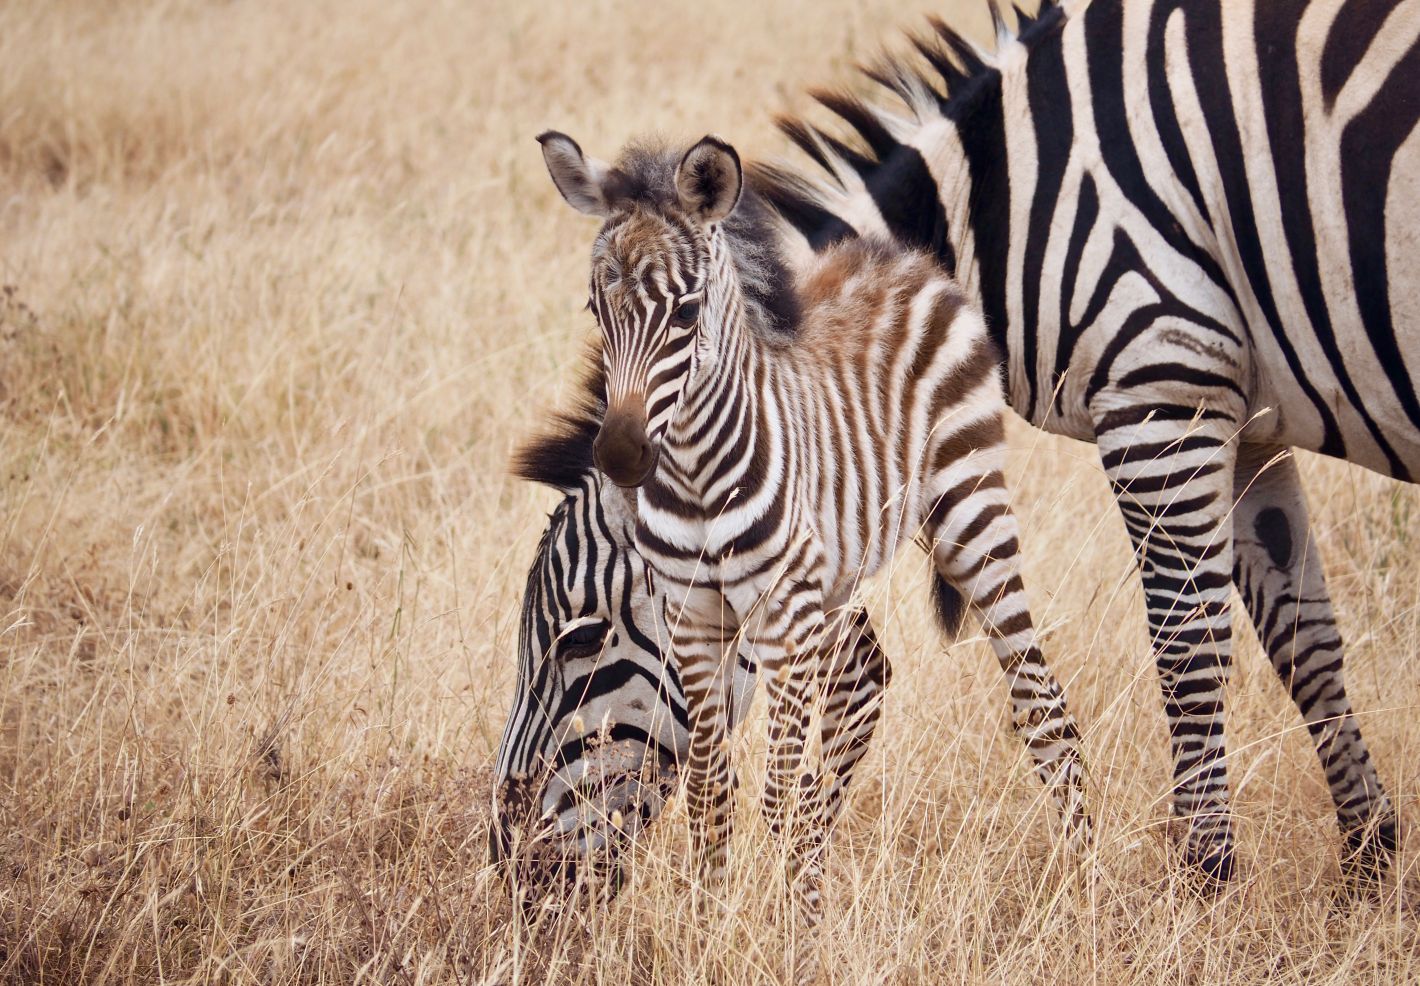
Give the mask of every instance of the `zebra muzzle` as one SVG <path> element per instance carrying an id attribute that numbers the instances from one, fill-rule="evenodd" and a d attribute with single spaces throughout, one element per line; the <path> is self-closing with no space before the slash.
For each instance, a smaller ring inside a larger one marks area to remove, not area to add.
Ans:
<path id="1" fill-rule="evenodd" d="M 546 784 L 511 778 L 495 790 L 495 817 L 489 835 L 490 860 L 501 867 L 511 882 L 512 894 L 527 910 L 555 906 L 580 884 L 614 896 L 623 878 L 621 855 L 660 812 L 677 779 L 675 758 L 665 750 L 648 750 L 644 744 L 621 741 L 589 746 L 575 765 L 577 781 L 551 794 Z"/>
<path id="2" fill-rule="evenodd" d="M 639 487 L 648 479 L 655 467 L 659 451 L 653 446 L 646 433 L 644 415 L 621 409 L 612 409 L 607 412 L 593 445 L 594 459 L 598 469 L 621 488 Z"/>

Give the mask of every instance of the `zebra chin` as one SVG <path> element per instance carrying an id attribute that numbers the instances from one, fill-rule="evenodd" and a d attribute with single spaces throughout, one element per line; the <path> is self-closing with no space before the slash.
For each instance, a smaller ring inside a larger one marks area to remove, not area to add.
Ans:
<path id="1" fill-rule="evenodd" d="M 664 753 L 636 752 L 620 744 L 592 754 L 549 778 L 540 791 L 527 781 L 509 781 L 498 790 L 494 823 L 490 831 L 490 860 L 505 867 L 515 896 L 526 912 L 536 908 L 555 908 L 585 892 L 608 899 L 618 893 L 625 881 L 624 856 L 663 808 L 677 781 L 675 761 Z M 584 775 L 576 785 L 567 785 L 561 778 L 570 771 Z"/>

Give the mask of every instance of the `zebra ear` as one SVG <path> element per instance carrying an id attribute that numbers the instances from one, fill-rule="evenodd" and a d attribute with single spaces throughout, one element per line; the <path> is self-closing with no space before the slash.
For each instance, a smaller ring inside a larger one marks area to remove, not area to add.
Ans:
<path id="1" fill-rule="evenodd" d="M 733 147 L 714 135 L 707 135 L 687 151 L 676 169 L 675 184 L 682 209 L 706 224 L 719 222 L 732 213 L 739 200 L 743 185 L 743 173 L 739 156 Z"/>
<path id="2" fill-rule="evenodd" d="M 611 212 L 602 184 L 610 168 L 602 162 L 584 157 L 579 145 L 571 138 L 560 132 L 549 130 L 536 137 L 541 145 L 545 163 L 553 182 L 566 201 L 582 213 L 604 218 Z"/>

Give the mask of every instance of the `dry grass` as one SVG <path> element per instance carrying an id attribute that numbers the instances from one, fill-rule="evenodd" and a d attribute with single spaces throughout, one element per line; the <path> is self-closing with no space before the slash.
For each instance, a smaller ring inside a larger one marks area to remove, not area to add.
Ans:
<path id="1" fill-rule="evenodd" d="M 795 106 L 803 83 L 845 79 L 845 64 L 917 15 L 910 3 L 676 4 L 301 3 L 15 1 L 0 6 L 0 443 L 0 979 L 21 983 L 236 982 L 777 982 L 783 907 L 756 846 L 763 828 L 745 811 L 731 913 L 708 927 L 694 917 L 678 862 L 684 821 L 675 815 L 652 836 L 632 886 L 613 906 L 530 932 L 514 921 L 484 857 L 489 760 L 511 692 L 517 603 L 528 555 L 552 495 L 509 481 L 503 463 L 537 411 L 560 398 L 589 322 L 579 311 L 589 227 L 554 199 L 531 136 L 558 124 L 602 154 L 636 131 L 723 132 L 751 152 L 778 153 L 766 111 Z M 1337 841 L 1324 785 L 1299 722 L 1247 632 L 1240 647 L 1231 718 L 1244 876 L 1221 900 L 1200 902 L 1169 875 L 1166 745 L 1128 552 L 1090 449 L 1019 429 L 1016 477 L 1038 611 L 1086 732 L 1102 848 L 1078 873 L 1051 862 L 1050 818 L 1006 728 L 1004 688 L 979 640 L 943 650 L 933 639 L 916 557 L 871 597 L 898 668 L 883 730 L 842 830 L 831 871 L 826 960 L 841 982 L 1391 983 L 1420 978 L 1412 844 L 1397 889 L 1351 907 L 1335 900 Z M 1351 651 L 1350 679 L 1375 754 L 1408 822 L 1415 822 L 1420 702 L 1420 493 L 1332 463 L 1306 461 L 1322 546 Z"/>

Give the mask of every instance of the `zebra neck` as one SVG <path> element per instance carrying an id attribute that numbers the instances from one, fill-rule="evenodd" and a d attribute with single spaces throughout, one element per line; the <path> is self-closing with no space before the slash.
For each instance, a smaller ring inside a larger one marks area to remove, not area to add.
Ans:
<path id="1" fill-rule="evenodd" d="M 748 371 L 757 341 L 756 333 L 750 325 L 729 242 L 720 228 L 716 226 L 709 235 L 710 271 L 705 293 L 705 318 L 696 344 L 696 355 L 678 417 L 682 424 L 693 427 L 724 400 L 738 385 Z"/>
<path id="2" fill-rule="evenodd" d="M 683 444 L 698 444 L 703 429 L 708 420 L 715 418 L 727 404 L 735 403 L 744 381 L 752 374 L 759 342 L 743 317 L 743 308 L 735 298 L 734 317 L 723 320 L 697 342 L 700 352 L 688 382 L 678 411 L 672 421 L 670 437 Z"/>
<path id="3" fill-rule="evenodd" d="M 929 100 L 914 92 L 916 122 L 886 140 L 877 166 L 863 176 L 863 193 L 871 202 L 847 200 L 843 211 L 852 226 L 871 229 L 874 223 L 855 222 L 852 217 L 877 212 L 883 231 L 901 244 L 930 251 L 958 282 L 985 316 L 992 338 L 1002 352 L 1007 352 L 1008 314 L 1007 299 L 1012 155 L 1008 153 L 1007 126 L 1018 144 L 1022 137 L 1035 143 L 1036 120 L 1068 121 L 1052 127 L 1041 153 L 1068 157 L 1069 149 L 1060 147 L 1059 134 L 1069 143 L 1070 95 L 1059 60 L 1058 28 L 1063 19 L 1058 12 L 1049 15 L 1049 24 L 1037 21 L 1028 43 L 1005 62 L 978 60 L 967 74 L 952 78 L 948 95 Z M 1015 94 L 1029 90 L 1031 114 L 1022 113 Z M 1018 367 L 1009 369 L 1012 404 L 1018 391 Z"/>
<path id="4" fill-rule="evenodd" d="M 932 233 L 931 248 L 986 317 L 990 333 L 1001 351 L 1006 352 L 1009 321 L 1007 302 L 1007 274 L 1010 228 L 1010 177 L 1001 73 L 991 68 L 977 78 L 970 99 L 950 106 L 946 125 L 924 150 L 932 164 L 941 220 Z"/>
<path id="5" fill-rule="evenodd" d="M 678 408 L 667 431 L 665 448 L 671 455 L 663 457 L 661 473 L 684 499 L 696 500 L 713 509 L 753 465 L 751 456 L 742 453 L 759 447 L 757 415 L 746 410 L 755 402 L 748 399 L 763 361 L 760 349 L 767 344 L 749 323 L 736 285 L 732 281 L 722 290 L 707 291 L 716 312 L 723 312 L 723 317 L 708 318 L 697 341 L 697 357 Z"/>

